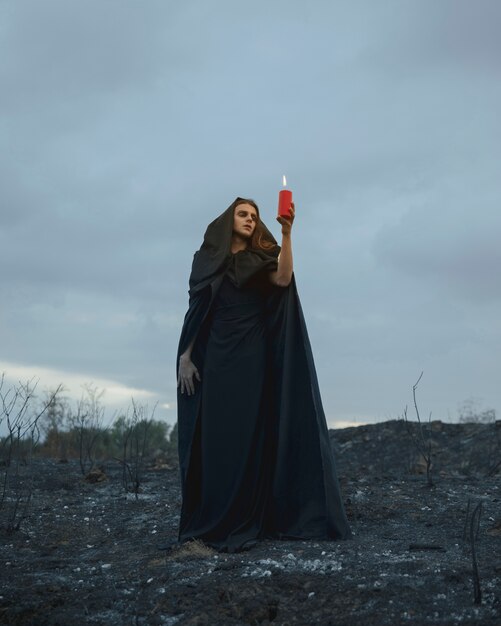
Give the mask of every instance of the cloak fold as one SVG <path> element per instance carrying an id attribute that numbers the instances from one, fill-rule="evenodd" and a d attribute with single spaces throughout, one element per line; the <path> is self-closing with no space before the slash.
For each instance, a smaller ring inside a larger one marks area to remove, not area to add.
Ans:
<path id="1" fill-rule="evenodd" d="M 265 308 L 267 378 L 270 418 L 266 433 L 272 453 L 272 465 L 269 478 L 269 497 L 262 536 L 282 538 L 348 539 L 353 536 L 346 517 L 320 394 L 313 356 L 294 275 L 286 288 L 268 284 Z M 267 251 L 250 249 L 231 254 L 234 206 L 242 199 L 238 198 L 207 228 L 201 249 L 195 253 L 190 277 L 189 306 L 185 316 L 176 358 L 176 381 L 178 376 L 180 356 L 195 338 L 191 358 L 203 378 L 195 381 L 195 393 L 191 397 L 178 391 L 178 445 L 183 503 L 179 528 L 179 540 L 194 506 L 197 492 L 190 471 L 196 430 L 201 408 L 205 351 L 210 324 L 211 307 L 226 274 L 237 287 L 245 285 L 251 278 L 275 269 L 280 248 L 270 232 L 263 224 L 266 237 L 274 246 Z"/>

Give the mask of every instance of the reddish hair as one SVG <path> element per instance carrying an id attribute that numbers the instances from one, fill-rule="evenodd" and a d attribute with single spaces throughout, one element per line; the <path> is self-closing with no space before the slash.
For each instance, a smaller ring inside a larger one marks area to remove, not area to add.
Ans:
<path id="1" fill-rule="evenodd" d="M 241 198 L 235 206 L 235 210 L 240 204 L 248 204 L 254 207 L 257 213 L 257 221 L 250 243 L 250 247 L 255 249 L 268 250 L 275 248 L 278 245 L 269 239 L 266 234 L 261 223 L 259 208 L 257 204 L 251 199 L 247 199 Z"/>

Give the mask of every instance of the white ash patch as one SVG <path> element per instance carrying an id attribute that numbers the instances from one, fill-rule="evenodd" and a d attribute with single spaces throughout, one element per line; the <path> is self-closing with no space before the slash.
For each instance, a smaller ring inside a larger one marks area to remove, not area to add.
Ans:
<path id="1" fill-rule="evenodd" d="M 184 613 L 178 616 L 167 616 L 161 615 L 159 616 L 160 622 L 163 626 L 173 626 L 179 622 L 183 617 Z"/>
<path id="2" fill-rule="evenodd" d="M 149 502 L 158 500 L 158 494 L 145 492 L 140 492 L 136 494 L 132 492 L 127 492 L 125 495 L 125 500 L 128 502 L 145 501 L 149 501 Z"/>
<path id="3" fill-rule="evenodd" d="M 280 559 L 261 559 L 243 569 L 242 577 L 260 577 L 271 576 L 273 571 L 288 571 L 297 573 L 302 572 L 306 572 L 322 574 L 327 574 L 342 570 L 342 564 L 337 560 L 328 555 L 324 552 L 320 558 L 313 559 L 299 558 L 291 553 L 286 554 Z"/>

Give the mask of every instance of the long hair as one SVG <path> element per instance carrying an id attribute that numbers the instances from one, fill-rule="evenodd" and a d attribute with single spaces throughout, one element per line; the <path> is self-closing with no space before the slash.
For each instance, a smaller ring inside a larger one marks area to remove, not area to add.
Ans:
<path id="1" fill-rule="evenodd" d="M 256 226 L 250 241 L 250 248 L 265 250 L 269 250 L 275 248 L 277 244 L 269 240 L 266 236 L 264 230 L 261 225 L 259 207 L 254 200 L 241 198 L 237 203 L 234 208 L 242 204 L 248 204 L 254 207 L 257 213 L 257 219 Z"/>

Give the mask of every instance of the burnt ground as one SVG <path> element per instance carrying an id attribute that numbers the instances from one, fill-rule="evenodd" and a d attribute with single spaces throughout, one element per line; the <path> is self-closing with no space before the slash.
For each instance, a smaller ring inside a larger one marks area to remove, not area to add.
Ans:
<path id="1" fill-rule="evenodd" d="M 122 489 L 120 467 L 114 462 L 105 463 L 103 481 L 91 484 L 83 479 L 76 462 L 34 460 L 34 485 L 29 516 L 18 531 L 1 537 L 1 563 L 0 623 L 25 625 L 136 624 L 168 625 L 223 624 L 479 624 L 501 624 L 501 467 L 501 422 L 486 424 L 448 424 L 436 421 L 427 426 L 431 432 L 434 487 L 427 487 L 423 466 L 404 421 L 393 420 L 372 425 L 330 431 L 340 479 L 354 539 L 346 541 L 264 541 L 245 553 L 220 554 L 196 541 L 165 551 L 158 547 L 176 536 L 180 502 L 180 493 L 177 467 L 159 465 L 146 471 L 139 499 Z M 464 533 L 470 498 L 470 513 L 477 502 L 483 503 L 475 543 L 482 602 L 474 604 L 472 548 Z M 8 501 L 0 514 L 5 517 L 10 506 Z"/>

